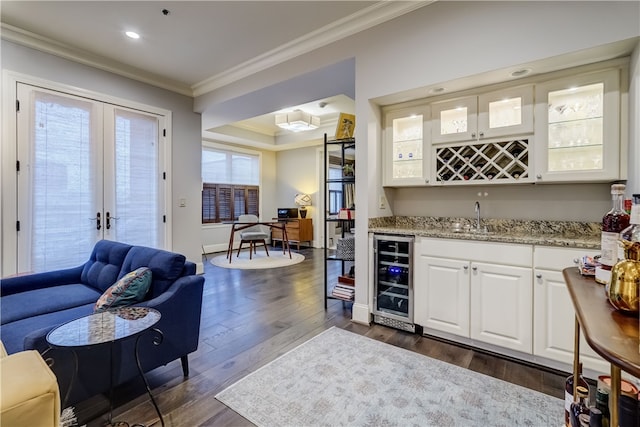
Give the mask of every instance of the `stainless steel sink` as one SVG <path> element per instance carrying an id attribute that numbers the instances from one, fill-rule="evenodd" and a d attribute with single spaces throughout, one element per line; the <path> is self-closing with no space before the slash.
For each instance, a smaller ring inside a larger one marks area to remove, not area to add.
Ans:
<path id="1" fill-rule="evenodd" d="M 457 233 L 475 234 L 482 235 L 488 235 L 494 233 L 493 227 L 488 225 L 482 227 L 478 229 L 478 228 L 467 225 L 462 225 L 458 223 L 454 223 L 449 229 L 450 232 Z"/>

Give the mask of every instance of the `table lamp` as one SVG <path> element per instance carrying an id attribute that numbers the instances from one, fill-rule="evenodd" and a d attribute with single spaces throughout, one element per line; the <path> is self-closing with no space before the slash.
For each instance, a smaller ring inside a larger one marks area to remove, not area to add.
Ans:
<path id="1" fill-rule="evenodd" d="M 300 210 L 299 210 L 301 219 L 302 218 L 306 218 L 307 210 L 306 211 L 306 206 L 310 206 L 312 204 L 311 201 L 311 196 L 307 194 L 298 193 L 300 194 L 296 194 L 294 201 L 296 205 L 300 206 Z"/>

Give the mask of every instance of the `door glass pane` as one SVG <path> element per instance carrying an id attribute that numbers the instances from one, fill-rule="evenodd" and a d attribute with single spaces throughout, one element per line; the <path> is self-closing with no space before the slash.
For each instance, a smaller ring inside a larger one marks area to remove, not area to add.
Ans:
<path id="1" fill-rule="evenodd" d="M 392 179 L 417 178 L 421 178 L 423 174 L 422 166 L 423 152 L 423 142 L 422 138 L 423 120 L 423 115 L 414 115 L 393 120 L 393 142 Z"/>
<path id="2" fill-rule="evenodd" d="M 161 247 L 162 243 L 159 239 L 159 227 L 161 223 L 159 204 L 159 173 L 158 169 L 159 157 L 159 129 L 157 117 L 124 110 L 115 109 L 115 189 L 116 211 L 109 213 L 114 217 L 111 221 L 111 229 L 116 240 L 130 244 L 154 247 Z"/>
<path id="3" fill-rule="evenodd" d="M 31 170 L 31 255 L 30 266 L 25 269 L 35 272 L 52 270 L 80 265 L 88 259 L 96 239 L 96 216 L 96 198 L 94 172 L 96 168 L 93 152 L 98 143 L 92 138 L 95 115 L 91 102 L 33 90 L 31 104 L 33 121 L 30 126 L 32 147 Z"/>
<path id="4" fill-rule="evenodd" d="M 597 83 L 578 87 L 549 92 L 548 99 L 548 162 L 547 166 L 549 171 L 602 170 L 604 149 L 603 113 L 604 83 Z"/>
<path id="5" fill-rule="evenodd" d="M 522 98 L 517 97 L 491 102 L 489 104 L 489 125 L 491 129 L 519 125 L 522 123 Z"/>
<path id="6" fill-rule="evenodd" d="M 463 133 L 467 132 L 468 121 L 467 120 L 467 107 L 461 107 L 453 109 L 440 111 L 440 134 L 443 135 Z"/>

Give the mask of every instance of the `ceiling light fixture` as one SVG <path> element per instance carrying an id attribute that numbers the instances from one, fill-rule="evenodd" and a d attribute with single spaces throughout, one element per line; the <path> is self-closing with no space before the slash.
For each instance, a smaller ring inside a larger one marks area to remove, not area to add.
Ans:
<path id="1" fill-rule="evenodd" d="M 316 129 L 320 126 L 320 118 L 300 110 L 293 110 L 295 111 L 283 114 L 276 114 L 275 118 L 275 122 L 278 127 L 294 132 L 306 131 Z"/>
<path id="2" fill-rule="evenodd" d="M 516 70 L 510 73 L 511 76 L 514 77 L 521 77 L 529 74 L 532 70 L 528 68 L 524 68 L 522 69 Z"/>
<path id="3" fill-rule="evenodd" d="M 135 39 L 139 39 L 140 37 L 141 36 L 137 33 L 133 31 L 126 31 L 125 34 L 130 38 Z"/>

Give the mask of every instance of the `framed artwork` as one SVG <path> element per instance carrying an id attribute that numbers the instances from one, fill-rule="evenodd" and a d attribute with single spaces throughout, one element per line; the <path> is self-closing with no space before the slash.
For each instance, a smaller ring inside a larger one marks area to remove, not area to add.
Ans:
<path id="1" fill-rule="evenodd" d="M 353 138 L 355 125 L 355 115 L 344 113 L 340 113 L 335 134 L 335 139 L 339 140 L 344 139 L 348 139 Z"/>

